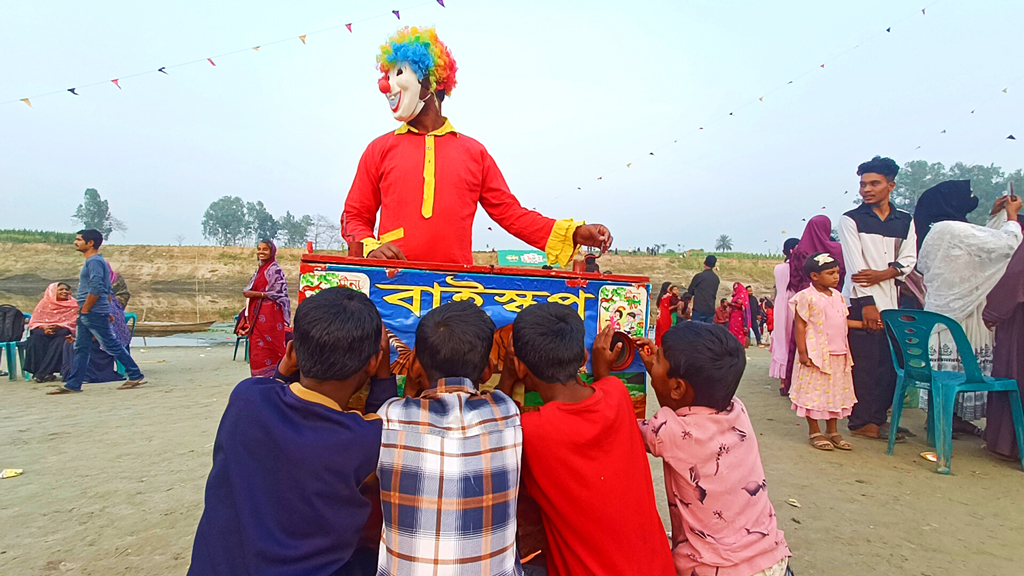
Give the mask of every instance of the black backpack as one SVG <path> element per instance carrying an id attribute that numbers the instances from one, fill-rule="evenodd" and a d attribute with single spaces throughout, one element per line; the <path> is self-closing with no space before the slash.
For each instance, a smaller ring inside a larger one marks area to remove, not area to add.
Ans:
<path id="1" fill-rule="evenodd" d="M 0 342 L 17 342 L 21 340 L 24 334 L 25 318 L 22 312 L 12 305 L 4 304 L 0 306 Z"/>

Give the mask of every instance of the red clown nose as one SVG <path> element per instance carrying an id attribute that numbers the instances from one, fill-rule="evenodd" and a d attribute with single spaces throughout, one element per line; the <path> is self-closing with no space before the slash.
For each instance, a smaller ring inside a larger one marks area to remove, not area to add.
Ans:
<path id="1" fill-rule="evenodd" d="M 380 91 L 384 94 L 390 94 L 391 88 L 387 75 L 384 75 L 378 82 L 378 86 Z"/>

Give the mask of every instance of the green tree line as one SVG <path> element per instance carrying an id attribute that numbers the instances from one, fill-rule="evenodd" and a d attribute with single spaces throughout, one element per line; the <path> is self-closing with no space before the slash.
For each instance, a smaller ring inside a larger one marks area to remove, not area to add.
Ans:
<path id="1" fill-rule="evenodd" d="M 75 240 L 76 234 L 72 233 L 50 231 L 19 229 L 0 229 L 0 242 L 9 243 L 39 243 L 62 244 L 70 244 Z"/>

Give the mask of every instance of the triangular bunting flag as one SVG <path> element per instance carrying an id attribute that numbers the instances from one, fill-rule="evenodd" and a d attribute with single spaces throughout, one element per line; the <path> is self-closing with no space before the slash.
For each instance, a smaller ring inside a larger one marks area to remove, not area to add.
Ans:
<path id="1" fill-rule="evenodd" d="M 212 59 L 213 58 L 207 58 L 207 60 L 212 66 L 216 66 L 216 65 Z"/>
<path id="2" fill-rule="evenodd" d="M 947 129 L 946 131 L 945 129 L 940 132 L 941 134 L 945 134 L 947 133 Z"/>
<path id="3" fill-rule="evenodd" d="M 759 98 L 759 101 L 763 102 L 764 101 L 764 97 L 763 96 Z"/>
<path id="4" fill-rule="evenodd" d="M 1006 139 L 1012 140 L 1016 140 L 1016 138 L 1011 133 Z"/>
<path id="5" fill-rule="evenodd" d="M 789 85 L 787 84 L 792 84 L 793 82 L 794 81 L 790 81 L 786 84 Z"/>
<path id="6" fill-rule="evenodd" d="M 821 64 L 820 67 L 824 69 L 825 68 L 825 64 Z"/>
<path id="7" fill-rule="evenodd" d="M 260 47 L 261 46 L 256 46 L 254 47 L 253 48 L 254 51 L 259 51 Z"/>
<path id="8" fill-rule="evenodd" d="M 121 88 L 119 84 L 119 79 L 114 79 L 110 81 L 121 90 Z"/>
<path id="9" fill-rule="evenodd" d="M 729 116 L 733 116 L 734 114 L 735 113 L 731 112 L 730 111 Z"/>
<path id="10" fill-rule="evenodd" d="M 649 155 L 654 156 L 654 153 L 652 152 L 650 152 Z"/>
<path id="11" fill-rule="evenodd" d="M 352 23 L 348 23 L 344 25 L 348 30 L 351 34 L 352 30 Z"/>
<path id="12" fill-rule="evenodd" d="M 166 68 L 167 67 L 162 67 L 157 70 L 157 71 L 166 75 L 167 75 Z"/>
<path id="13" fill-rule="evenodd" d="M 914 151 L 915 150 L 917 150 L 921 148 L 920 144 L 919 146 L 915 147 Z"/>
<path id="14" fill-rule="evenodd" d="M 631 167 L 631 163 L 628 163 L 626 164 L 627 168 Z"/>
<path id="15" fill-rule="evenodd" d="M 76 92 L 76 88 L 71 88 L 66 91 L 70 92 L 72 94 L 77 96 L 79 94 Z"/>
<path id="16" fill-rule="evenodd" d="M 922 8 L 921 13 L 922 11 L 922 15 L 926 15 L 926 8 Z"/>
<path id="17" fill-rule="evenodd" d="M 400 20 L 400 14 L 399 10 L 392 10 L 392 12 L 396 17 L 396 18 Z"/>
<path id="18" fill-rule="evenodd" d="M 1004 93 L 1008 93 L 1008 88 L 1005 88 L 1001 91 Z"/>
<path id="19" fill-rule="evenodd" d="M 444 0 L 437 0 L 438 4 L 442 7 L 445 7 L 444 2 Z"/>
<path id="20" fill-rule="evenodd" d="M 888 32 L 886 33 L 891 32 L 891 27 L 887 27 L 886 32 Z"/>
<path id="21" fill-rule="evenodd" d="M 700 127 L 699 130 L 702 131 L 704 130 L 703 127 Z"/>
<path id="22" fill-rule="evenodd" d="M 598 177 L 597 180 L 601 180 L 604 178 L 602 177 Z"/>
<path id="23" fill-rule="evenodd" d="M 19 99 L 31 108 L 32 106 L 31 102 L 29 98 L 21 98 L 23 99 Z"/>
<path id="24" fill-rule="evenodd" d="M 306 39 L 307 35 L 303 34 L 305 35 L 301 35 L 298 37 L 303 44 L 306 44 Z"/>

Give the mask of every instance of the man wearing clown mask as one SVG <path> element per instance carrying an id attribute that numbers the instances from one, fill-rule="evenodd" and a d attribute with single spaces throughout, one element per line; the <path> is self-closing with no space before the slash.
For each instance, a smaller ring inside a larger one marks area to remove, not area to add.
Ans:
<path id="1" fill-rule="evenodd" d="M 566 219 L 555 220 L 524 208 L 510 191 L 493 158 L 479 142 L 457 131 L 441 113 L 441 104 L 455 86 L 457 66 L 448 48 L 439 40 L 433 28 L 406 27 L 400 30 L 383 45 L 376 61 L 382 74 L 378 87 L 387 99 L 394 118 L 403 123 L 398 129 L 373 140 L 362 155 L 342 214 L 342 232 L 349 244 L 360 244 L 365 257 L 472 265 L 472 227 L 478 204 L 505 230 L 530 245 L 547 253 L 549 263 L 567 267 L 580 245 L 609 249 L 613 238 L 605 226 Z M 380 235 L 374 235 L 375 223 Z"/>

